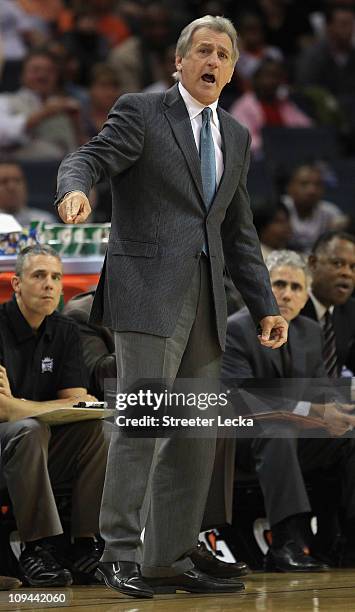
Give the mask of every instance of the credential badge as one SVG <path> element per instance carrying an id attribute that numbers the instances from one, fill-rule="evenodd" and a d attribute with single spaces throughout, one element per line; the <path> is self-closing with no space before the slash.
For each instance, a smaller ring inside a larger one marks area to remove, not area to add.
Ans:
<path id="1" fill-rule="evenodd" d="M 53 358 L 48 357 L 44 357 L 42 360 L 41 365 L 41 371 L 42 373 L 49 372 L 53 372 L 53 367 L 54 361 L 53 363 Z"/>

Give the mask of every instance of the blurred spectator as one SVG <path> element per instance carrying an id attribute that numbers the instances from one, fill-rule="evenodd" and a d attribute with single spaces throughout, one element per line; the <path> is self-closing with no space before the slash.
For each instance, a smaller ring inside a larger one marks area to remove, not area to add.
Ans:
<path id="1" fill-rule="evenodd" d="M 242 89 L 249 89 L 251 84 L 250 81 L 255 71 L 264 59 L 269 58 L 282 61 L 283 57 L 282 53 L 277 47 L 273 47 L 266 44 L 262 22 L 260 17 L 255 13 L 245 13 L 240 16 L 238 24 L 239 34 L 239 42 L 240 54 L 237 67 L 237 75 L 242 81 Z"/>
<path id="2" fill-rule="evenodd" d="M 108 54 L 109 46 L 104 36 L 98 32 L 97 24 L 98 20 L 93 9 L 89 7 L 85 7 L 77 10 L 74 14 L 73 27 L 62 35 L 61 41 L 72 55 L 76 57 L 79 64 L 78 78 L 77 83 L 83 86 L 87 86 L 89 82 L 92 68 L 94 64 L 105 60 Z"/>
<path id="3" fill-rule="evenodd" d="M 70 3 L 70 7 L 64 8 L 60 13 L 58 21 L 58 28 L 61 33 L 70 31 L 74 28 L 75 15 L 76 11 L 85 8 L 91 8 L 96 18 L 96 26 L 97 32 L 105 38 L 108 46 L 113 47 L 120 44 L 131 35 L 130 29 L 125 20 L 118 13 L 115 6 L 115 0 L 90 0 L 89 3 L 82 0 L 75 0 Z"/>
<path id="4" fill-rule="evenodd" d="M 262 128 L 268 126 L 307 127 L 312 126 L 312 120 L 306 115 L 290 100 L 285 88 L 280 88 L 285 81 L 285 73 L 283 64 L 277 60 L 267 59 L 260 64 L 253 77 L 253 91 L 247 92 L 236 101 L 230 109 L 230 113 L 239 121 L 249 129 L 252 138 L 251 151 L 256 156 L 260 156 L 262 152 Z"/>
<path id="5" fill-rule="evenodd" d="M 175 44 L 169 45 L 166 49 L 162 51 L 161 60 L 160 58 L 162 73 L 162 77 L 160 80 L 153 83 L 144 89 L 145 92 L 149 92 L 154 93 L 165 91 L 169 88 L 176 82 L 173 76 L 172 76 L 176 69 L 175 66 Z"/>
<path id="6" fill-rule="evenodd" d="M 318 85 L 324 87 L 336 96 L 347 94 L 355 94 L 355 50 L 353 41 L 354 31 L 354 11 L 348 7 L 335 6 L 330 8 L 327 14 L 327 27 L 325 39 L 321 40 L 302 52 L 298 59 L 296 74 L 297 82 L 301 85 Z"/>
<path id="7" fill-rule="evenodd" d="M 307 3 L 297 2 L 289 2 L 286 0 L 258 0 L 258 4 L 261 11 L 265 31 L 266 43 L 282 50 L 283 54 L 287 57 L 291 57 L 295 55 L 299 49 L 308 44 L 313 36 L 313 31 L 307 13 Z"/>
<path id="8" fill-rule="evenodd" d="M 81 106 L 87 105 L 89 98 L 87 88 L 83 87 L 78 84 L 79 77 L 78 77 L 80 66 L 78 58 L 74 54 L 69 51 L 61 41 L 54 39 L 47 44 L 46 48 L 55 59 L 56 60 L 59 73 L 58 80 L 58 92 L 60 95 L 69 96 L 78 100 Z"/>
<path id="9" fill-rule="evenodd" d="M 12 215 L 19 222 L 21 226 L 29 225 L 33 220 L 44 221 L 50 223 L 58 223 L 58 219 L 49 212 L 39 209 L 27 206 L 27 200 L 28 196 L 26 180 L 20 165 L 14 162 L 9 162 L 0 162 L 0 212 Z"/>
<path id="10" fill-rule="evenodd" d="M 291 233 L 290 214 L 288 209 L 282 202 L 278 202 L 276 206 L 269 204 L 254 211 L 254 224 L 257 231 L 264 260 L 273 250 L 285 249 L 291 238 Z"/>
<path id="11" fill-rule="evenodd" d="M 63 0 L 18 0 L 18 2 L 21 6 L 28 14 L 33 15 L 40 17 L 46 21 L 50 22 L 54 22 L 58 18 L 61 11 L 63 7 Z"/>
<path id="12" fill-rule="evenodd" d="M 38 50 L 31 53 L 25 60 L 22 73 L 22 86 L 17 92 L 0 94 L 0 152 L 9 158 L 24 159 L 60 159 L 66 154 L 77 148 L 79 139 L 79 131 L 78 116 L 79 106 L 77 102 L 71 98 L 57 95 L 58 79 L 58 70 L 55 60 L 47 51 Z"/>
<path id="13" fill-rule="evenodd" d="M 125 22 L 114 10 L 116 2 L 115 0 L 93 0 L 93 6 L 98 20 L 97 24 L 98 30 L 105 37 L 111 48 L 120 44 L 130 36 L 130 30 Z"/>
<path id="14" fill-rule="evenodd" d="M 46 39 L 47 26 L 41 17 L 28 14 L 17 0 L 1 0 L 0 7 L 0 37 L 2 41 L 3 52 L 5 64 L 1 82 L 1 92 L 6 90 L 13 91 L 18 87 L 22 62 L 26 55 L 29 47 L 35 44 L 43 43 Z"/>
<path id="15" fill-rule="evenodd" d="M 111 51 L 109 61 L 116 71 L 124 92 L 135 92 L 140 91 L 149 85 L 164 78 L 164 71 L 161 64 L 162 53 L 170 42 L 172 31 L 172 14 L 168 10 L 165 5 L 159 2 L 152 2 L 145 7 L 143 15 L 140 35 L 133 36 Z"/>
<path id="16" fill-rule="evenodd" d="M 322 199 L 324 191 L 324 182 L 320 169 L 313 165 L 300 165 L 293 172 L 287 186 L 287 194 L 283 196 L 282 200 L 289 211 L 292 232 L 289 247 L 299 251 L 306 252 L 310 250 L 313 244 L 321 234 L 330 229 L 340 229 L 346 226 L 348 219 L 336 205 Z"/>
<path id="17" fill-rule="evenodd" d="M 92 75 L 92 79 L 89 91 L 89 99 L 87 107 L 83 109 L 83 128 L 87 139 L 89 139 L 100 131 L 107 117 L 109 111 L 120 94 L 120 84 L 115 70 L 110 66 L 106 64 L 98 64 L 93 68 Z"/>

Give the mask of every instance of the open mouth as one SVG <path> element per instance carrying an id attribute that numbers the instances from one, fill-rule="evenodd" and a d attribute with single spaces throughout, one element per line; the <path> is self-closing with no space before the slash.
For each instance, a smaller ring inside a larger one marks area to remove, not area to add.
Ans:
<path id="1" fill-rule="evenodd" d="M 340 290 L 344 292 L 351 292 L 352 290 L 352 285 L 347 283 L 340 283 L 336 285 L 336 289 Z"/>
<path id="2" fill-rule="evenodd" d="M 204 82 L 211 83 L 215 83 L 215 77 L 214 75 L 209 73 L 206 73 L 201 76 L 203 77 L 201 77 Z"/>

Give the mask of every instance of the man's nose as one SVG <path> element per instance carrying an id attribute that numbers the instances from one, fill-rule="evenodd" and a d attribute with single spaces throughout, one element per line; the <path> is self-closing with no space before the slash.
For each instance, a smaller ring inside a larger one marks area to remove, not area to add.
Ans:
<path id="1" fill-rule="evenodd" d="M 289 301 L 291 299 L 292 293 L 290 286 L 286 286 L 283 290 L 282 293 L 282 298 L 285 300 Z"/>
<path id="2" fill-rule="evenodd" d="M 341 276 L 354 279 L 355 277 L 354 271 L 352 269 L 351 265 L 347 263 L 344 263 L 340 270 L 340 272 Z"/>
<path id="3" fill-rule="evenodd" d="M 217 66 L 220 61 L 217 51 L 213 51 L 209 56 L 208 59 L 208 64 L 212 66 Z"/>
<path id="4" fill-rule="evenodd" d="M 47 276 L 45 279 L 45 284 L 46 288 L 53 288 L 54 286 L 54 281 L 51 276 Z"/>

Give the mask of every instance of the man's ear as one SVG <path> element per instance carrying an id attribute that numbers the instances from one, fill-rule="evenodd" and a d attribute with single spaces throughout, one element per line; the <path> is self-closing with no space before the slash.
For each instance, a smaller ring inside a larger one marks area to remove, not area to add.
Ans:
<path id="1" fill-rule="evenodd" d="M 314 271 L 317 261 L 317 256 L 313 254 L 310 254 L 308 258 L 308 266 L 311 271 Z"/>
<path id="2" fill-rule="evenodd" d="M 20 278 L 16 275 L 11 278 L 11 284 L 15 294 L 19 294 L 20 292 Z"/>
<path id="3" fill-rule="evenodd" d="M 177 55 L 176 54 L 175 61 L 176 70 L 180 72 L 182 68 L 182 57 Z"/>

